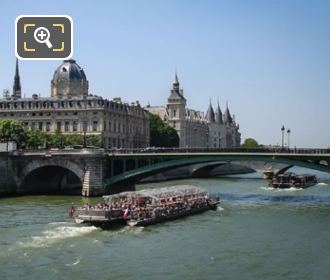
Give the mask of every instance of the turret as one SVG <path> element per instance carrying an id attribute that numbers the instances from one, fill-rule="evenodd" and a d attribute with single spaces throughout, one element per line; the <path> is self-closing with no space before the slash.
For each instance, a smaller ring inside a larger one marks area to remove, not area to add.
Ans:
<path id="1" fill-rule="evenodd" d="M 226 109 L 224 115 L 224 122 L 225 124 L 229 124 L 233 123 L 233 120 L 230 113 L 228 106 L 228 102 L 226 102 Z"/>
<path id="2" fill-rule="evenodd" d="M 214 123 L 215 121 L 215 116 L 213 108 L 211 102 L 211 98 L 210 100 L 208 110 L 207 109 L 206 115 L 205 117 L 208 122 L 210 123 Z"/>
<path id="3" fill-rule="evenodd" d="M 223 124 L 223 118 L 222 113 L 220 107 L 219 101 L 218 99 L 217 106 L 215 114 L 215 122 L 221 124 Z"/>

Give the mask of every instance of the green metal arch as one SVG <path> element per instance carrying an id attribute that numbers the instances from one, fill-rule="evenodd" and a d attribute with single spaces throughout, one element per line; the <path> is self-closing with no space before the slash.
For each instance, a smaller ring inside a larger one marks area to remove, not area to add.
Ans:
<path id="1" fill-rule="evenodd" d="M 265 155 L 255 154 L 251 155 L 237 154 L 223 154 L 221 155 L 181 155 L 184 156 L 178 159 L 173 159 L 143 167 L 137 168 L 109 178 L 105 179 L 104 183 L 106 187 L 108 187 L 114 184 L 125 181 L 137 181 L 143 178 L 161 171 L 163 171 L 177 167 L 180 167 L 194 164 L 211 162 L 220 161 L 238 161 L 247 160 L 280 163 L 288 164 L 288 165 L 308 168 L 316 170 L 330 173 L 330 167 L 322 165 L 312 162 L 313 161 L 318 161 L 314 158 L 308 157 L 300 157 L 300 159 L 293 156 L 290 158 L 284 155 L 275 155 L 269 154 Z"/>

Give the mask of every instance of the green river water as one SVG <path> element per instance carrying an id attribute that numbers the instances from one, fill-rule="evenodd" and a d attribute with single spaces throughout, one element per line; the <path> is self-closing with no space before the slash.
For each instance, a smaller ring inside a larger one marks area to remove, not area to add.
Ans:
<path id="1" fill-rule="evenodd" d="M 275 190 L 267 188 L 267 181 L 257 178 L 256 173 L 243 178 L 236 177 L 207 179 L 191 179 L 138 185 L 138 189 L 183 184 L 193 184 L 204 188 L 213 194 L 220 194 L 221 204 L 217 211 L 212 211 L 144 228 L 121 227 L 109 230 L 103 230 L 91 226 L 77 225 L 67 216 L 67 208 L 73 203 L 77 205 L 97 202 L 101 199 L 84 199 L 78 196 L 28 196 L 0 199 L 0 279 L 77 279 L 81 280 L 88 279 L 223 279 L 330 279 L 330 174 L 317 173 L 320 183 L 306 190 Z"/>

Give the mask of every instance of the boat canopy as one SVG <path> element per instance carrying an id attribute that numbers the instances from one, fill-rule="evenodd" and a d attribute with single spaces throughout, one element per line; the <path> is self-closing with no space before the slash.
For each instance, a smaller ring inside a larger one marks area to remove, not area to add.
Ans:
<path id="1" fill-rule="evenodd" d="M 193 195 L 207 195 L 207 192 L 203 189 L 195 186 L 189 185 L 178 185 L 180 186 L 175 186 L 159 188 L 150 189 L 146 189 L 138 191 L 123 192 L 118 194 L 112 195 L 103 196 L 104 200 L 109 203 L 125 197 L 127 198 L 150 197 L 156 200 L 159 200 L 168 198 L 181 196 L 182 197 Z"/>

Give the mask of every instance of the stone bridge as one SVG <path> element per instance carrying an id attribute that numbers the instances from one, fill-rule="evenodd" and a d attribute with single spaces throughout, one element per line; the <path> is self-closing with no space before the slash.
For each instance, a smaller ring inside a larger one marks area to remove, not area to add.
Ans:
<path id="1" fill-rule="evenodd" d="M 185 166 L 195 166 L 191 176 L 196 177 L 206 177 L 215 167 L 230 163 L 236 163 L 243 166 L 247 166 L 269 176 L 274 174 L 283 172 L 293 166 L 300 166 L 330 173 L 330 150 L 317 149 L 281 150 L 261 149 L 249 150 L 243 149 L 219 150 L 205 149 L 201 150 L 195 149 L 157 149 L 105 151 L 101 149 L 84 149 L 80 150 L 62 150 L 30 151 L 7 153 L 0 153 L 0 194 L 4 195 L 8 194 L 69 193 L 81 193 L 85 196 L 95 196 L 127 190 L 140 180 L 151 175 Z"/>

